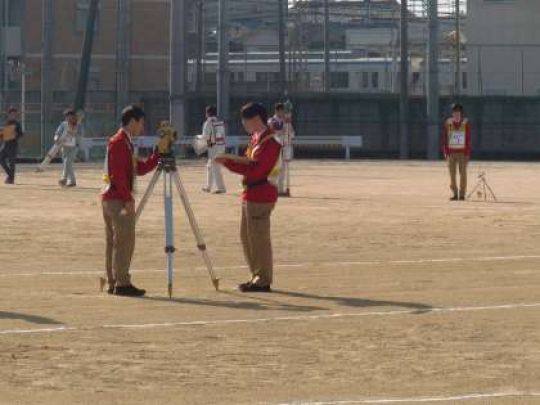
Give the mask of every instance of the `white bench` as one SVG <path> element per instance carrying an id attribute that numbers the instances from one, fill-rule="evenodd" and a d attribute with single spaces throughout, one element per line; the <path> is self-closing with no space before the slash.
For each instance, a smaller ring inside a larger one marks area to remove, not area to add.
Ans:
<path id="1" fill-rule="evenodd" d="M 359 135 L 349 135 L 347 136 L 300 136 L 295 138 L 293 142 L 295 146 L 334 146 L 344 148 L 345 154 L 345 159 L 349 160 L 351 156 L 351 148 L 363 148 L 363 137 Z M 80 147 L 84 155 L 85 161 L 89 161 L 92 149 L 97 147 L 106 148 L 107 139 L 102 137 L 96 138 L 86 137 L 81 140 Z M 229 136 L 227 139 L 227 147 L 233 149 L 235 154 L 238 154 L 240 147 L 247 146 L 248 136 Z M 137 149 L 152 149 L 157 143 L 157 136 L 142 136 L 135 139 L 134 143 Z M 189 147 L 192 143 L 192 137 L 185 137 L 175 143 L 178 145 Z"/>
<path id="2" fill-rule="evenodd" d="M 354 148 L 363 148 L 363 137 L 360 135 L 348 135 L 346 136 L 332 136 L 328 137 L 316 136 L 302 136 L 294 138 L 293 145 L 296 146 L 335 146 L 344 148 L 345 154 L 345 159 L 350 160 L 351 156 L 351 150 Z M 228 147 L 233 148 L 235 153 L 238 154 L 240 147 L 247 146 L 247 136 L 228 136 L 227 141 Z M 190 140 L 187 144 L 191 144 Z"/>
<path id="3" fill-rule="evenodd" d="M 363 137 L 360 135 L 352 136 L 354 135 L 348 135 L 346 136 L 300 136 L 295 138 L 293 142 L 295 146 L 331 146 L 340 147 L 344 148 L 345 152 L 345 159 L 350 160 L 351 156 L 351 148 L 363 148 Z"/>

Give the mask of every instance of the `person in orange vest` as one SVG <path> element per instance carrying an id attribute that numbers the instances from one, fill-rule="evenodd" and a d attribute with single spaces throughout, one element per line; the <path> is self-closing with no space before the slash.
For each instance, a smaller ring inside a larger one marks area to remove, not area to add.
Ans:
<path id="1" fill-rule="evenodd" d="M 135 105 L 130 105 L 123 110 L 121 116 L 122 126 L 114 136 L 109 140 L 106 154 L 104 179 L 106 187 L 101 194 L 103 214 L 106 231 L 106 273 L 109 286 L 107 293 L 122 296 L 139 297 L 145 295 L 146 291 L 135 287 L 131 282 L 130 267 L 135 245 L 135 233 L 136 213 L 134 196 L 135 184 L 135 178 L 146 174 L 155 169 L 159 162 L 159 155 L 156 150 L 147 160 L 139 160 L 136 156 L 132 138 L 142 135 L 144 131 L 145 113 L 141 108 Z"/>
<path id="2" fill-rule="evenodd" d="M 229 156 L 215 158 L 216 162 L 221 164 L 234 173 L 242 175 L 244 190 L 242 198 L 241 237 L 245 258 L 252 276 L 250 280 L 239 285 L 239 291 L 244 292 L 271 292 L 271 285 L 273 281 L 273 257 L 270 220 L 272 212 L 278 199 L 278 190 L 277 185 L 281 163 L 280 158 L 282 146 L 278 137 L 267 125 L 268 117 L 265 107 L 258 103 L 249 103 L 242 108 L 241 113 L 242 123 L 246 131 L 251 137 L 246 154 L 247 159 L 234 159 Z"/>
<path id="3" fill-rule="evenodd" d="M 461 104 L 456 103 L 451 106 L 452 116 L 445 121 L 443 128 L 443 134 L 442 139 L 444 156 L 448 163 L 451 183 L 450 188 L 453 194 L 450 200 L 454 201 L 461 200 L 465 200 L 467 185 L 467 168 L 471 152 L 471 129 L 468 119 L 464 118 L 464 110 Z M 458 170 L 460 175 L 459 191 L 458 189 L 456 175 Z"/>

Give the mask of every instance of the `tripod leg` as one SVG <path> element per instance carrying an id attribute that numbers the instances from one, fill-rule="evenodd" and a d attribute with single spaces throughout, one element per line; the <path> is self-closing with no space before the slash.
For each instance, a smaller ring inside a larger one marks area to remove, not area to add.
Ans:
<path id="1" fill-rule="evenodd" d="M 473 189 L 469 194 L 467 197 L 467 199 L 470 199 L 474 194 L 476 192 L 480 185 L 480 183 L 477 183 Z"/>
<path id="2" fill-rule="evenodd" d="M 491 194 L 491 195 L 496 203 L 497 202 L 498 202 L 497 198 L 495 194 L 492 189 L 486 181 L 486 186 Z"/>
<path id="3" fill-rule="evenodd" d="M 174 241 L 173 218 L 172 186 L 171 172 L 165 172 L 164 179 L 164 203 L 165 221 L 166 239 L 165 252 L 167 256 L 167 270 L 168 290 L 169 298 L 172 298 L 173 281 L 174 251 L 175 253 Z"/>
<path id="4" fill-rule="evenodd" d="M 291 189 L 290 182 L 290 162 L 288 159 L 285 163 L 286 171 L 286 192 L 289 196 L 290 194 L 290 187 Z"/>
<path id="5" fill-rule="evenodd" d="M 154 173 L 146 190 L 137 207 L 136 214 L 136 220 L 137 222 L 149 198 L 152 193 L 159 178 L 162 172 L 162 170 L 158 168 Z"/>
<path id="6" fill-rule="evenodd" d="M 197 242 L 197 246 L 203 257 L 203 259 L 207 268 L 212 282 L 217 292 L 219 289 L 219 281 L 214 272 L 213 266 L 207 251 L 205 243 L 191 207 L 186 191 L 177 172 L 173 172 L 172 175 L 178 192 L 186 213 L 193 233 Z"/>

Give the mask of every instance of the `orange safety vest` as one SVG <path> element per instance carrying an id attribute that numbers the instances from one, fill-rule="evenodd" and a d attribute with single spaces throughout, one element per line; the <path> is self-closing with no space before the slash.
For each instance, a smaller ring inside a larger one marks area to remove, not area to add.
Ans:
<path id="1" fill-rule="evenodd" d="M 467 119 L 463 119 L 459 127 L 457 128 L 455 127 L 452 119 L 447 120 L 447 126 L 448 140 L 447 138 L 448 146 L 449 150 L 461 150 L 466 148 L 466 132 L 467 128 L 466 128 L 468 121 Z"/>
<path id="2" fill-rule="evenodd" d="M 265 137 L 255 145 L 249 144 L 245 152 L 245 156 L 249 158 L 250 160 L 254 160 L 255 153 L 258 148 L 263 144 L 271 139 L 273 139 L 280 144 L 281 143 L 278 137 L 273 132 Z M 282 162 L 281 153 L 280 153 L 277 161 L 275 165 L 268 175 L 267 178 L 269 183 L 275 186 L 277 186 L 279 179 L 281 171 Z"/>

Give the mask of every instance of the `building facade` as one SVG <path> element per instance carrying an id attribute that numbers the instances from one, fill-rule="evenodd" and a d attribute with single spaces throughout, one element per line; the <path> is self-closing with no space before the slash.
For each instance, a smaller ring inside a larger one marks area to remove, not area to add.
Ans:
<path id="1" fill-rule="evenodd" d="M 528 0 L 468 0 L 468 22 L 466 30 L 467 44 L 467 69 L 470 83 L 468 93 L 470 95 L 540 96 L 540 31 L 537 26 L 540 18 L 540 2 Z"/>

